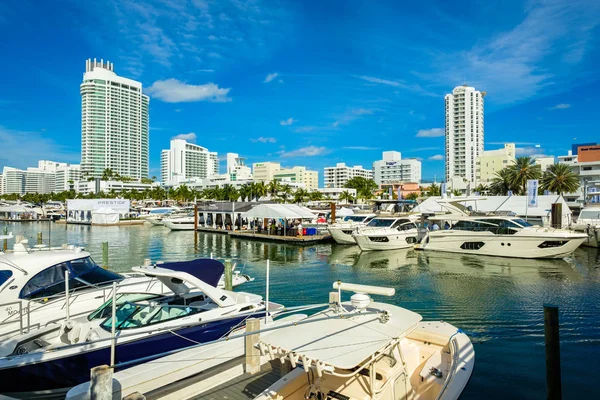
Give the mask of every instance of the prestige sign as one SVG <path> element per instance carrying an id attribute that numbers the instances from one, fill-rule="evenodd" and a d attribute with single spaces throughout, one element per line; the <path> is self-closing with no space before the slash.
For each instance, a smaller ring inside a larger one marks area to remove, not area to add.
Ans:
<path id="1" fill-rule="evenodd" d="M 120 213 L 125 213 L 129 212 L 130 206 L 130 200 L 124 199 L 75 199 L 71 200 L 67 200 L 67 209 L 70 211 L 91 211 L 98 210 L 102 208 L 109 208 Z"/>

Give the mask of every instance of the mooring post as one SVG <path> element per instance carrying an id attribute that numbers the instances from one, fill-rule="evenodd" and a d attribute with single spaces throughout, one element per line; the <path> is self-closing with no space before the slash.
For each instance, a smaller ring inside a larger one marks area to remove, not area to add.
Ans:
<path id="1" fill-rule="evenodd" d="M 37 245 L 41 245 L 43 241 L 43 236 L 42 232 L 37 232 Z"/>
<path id="2" fill-rule="evenodd" d="M 104 269 L 108 269 L 109 268 L 108 265 L 108 242 L 102 242 L 102 266 Z"/>
<path id="3" fill-rule="evenodd" d="M 194 205 L 194 231 L 197 231 L 198 229 L 198 206 L 197 201 Z"/>
<path id="4" fill-rule="evenodd" d="M 246 333 L 248 334 L 245 338 L 245 372 L 249 374 L 254 374 L 260 372 L 260 354 L 259 350 L 255 347 L 259 341 L 259 334 L 250 334 L 250 333 L 259 331 L 260 327 L 260 320 L 256 318 L 249 318 L 246 322 Z"/>
<path id="5" fill-rule="evenodd" d="M 91 369 L 90 392 L 90 400 L 112 400 L 112 391 L 113 369 L 106 365 L 100 365 L 102 366 L 95 367 Z"/>
<path id="6" fill-rule="evenodd" d="M 233 279 L 232 275 L 233 275 L 232 261 L 228 259 L 224 261 L 225 268 L 224 273 L 224 286 L 225 290 L 233 290 L 232 279 Z"/>
<path id="7" fill-rule="evenodd" d="M 545 344 L 546 366 L 547 392 L 547 400 L 558 400 L 562 399 L 560 353 L 559 322 L 558 307 L 553 305 L 544 305 L 544 322 Z"/>
<path id="8" fill-rule="evenodd" d="M 562 227 L 562 203 L 553 203 L 551 206 L 551 224 L 552 228 L 559 229 L 563 228 Z"/>

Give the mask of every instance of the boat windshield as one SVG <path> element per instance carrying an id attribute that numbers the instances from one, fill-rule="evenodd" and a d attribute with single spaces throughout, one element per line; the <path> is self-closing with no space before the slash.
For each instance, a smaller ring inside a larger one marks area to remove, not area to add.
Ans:
<path id="1" fill-rule="evenodd" d="M 157 215 L 170 213 L 174 211 L 173 209 L 167 208 L 165 209 L 153 209 L 149 211 L 149 214 L 152 215 Z"/>
<path id="2" fill-rule="evenodd" d="M 201 312 L 206 310 L 197 307 L 183 306 L 177 306 L 153 304 L 145 304 L 126 302 L 119 307 L 116 311 L 116 328 L 120 330 L 127 329 L 138 328 L 181 318 Z M 109 332 L 112 328 L 112 317 L 109 317 L 99 325 Z"/>
<path id="3" fill-rule="evenodd" d="M 522 219 L 511 219 L 511 222 L 513 222 L 521 226 L 522 227 L 532 227 L 533 225 L 527 221 Z"/>
<path id="4" fill-rule="evenodd" d="M 123 293 L 121 294 L 117 294 L 116 302 L 116 306 L 118 307 L 123 304 L 129 302 L 135 302 L 154 299 L 160 296 L 156 294 L 138 293 Z M 111 298 L 90 314 L 87 316 L 88 321 L 96 319 L 103 319 L 112 316 L 112 298 Z"/>
<path id="5" fill-rule="evenodd" d="M 89 257 L 85 257 L 78 259 L 72 260 L 60 263 L 49 267 L 40 272 L 30 279 L 24 286 L 20 293 L 19 298 L 28 300 L 45 298 L 59 294 L 64 293 L 65 289 L 64 277 L 67 270 L 70 272 L 69 287 L 72 290 L 85 287 L 92 287 L 101 286 L 124 279 L 121 275 L 106 270 L 100 267 Z"/>
<path id="6" fill-rule="evenodd" d="M 5 282 L 9 280 L 9 279 L 13 274 L 13 272 L 9 270 L 0 270 L 0 286 L 2 286 Z"/>
<path id="7" fill-rule="evenodd" d="M 352 215 L 344 217 L 343 221 L 346 222 L 362 222 L 365 220 L 365 216 L 357 215 Z"/>
<path id="8" fill-rule="evenodd" d="M 366 225 L 369 227 L 389 227 L 392 225 L 395 220 L 391 219 L 380 219 L 376 218 L 372 220 Z"/>
<path id="9" fill-rule="evenodd" d="M 586 210 L 586 209 L 582 210 L 578 218 L 578 220 L 600 220 L 600 208 L 596 208 L 598 209 L 590 209 Z"/>

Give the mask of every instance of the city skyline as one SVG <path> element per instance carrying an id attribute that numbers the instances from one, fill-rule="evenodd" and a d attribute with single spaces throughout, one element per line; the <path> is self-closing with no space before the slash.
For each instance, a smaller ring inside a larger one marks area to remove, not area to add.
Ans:
<path id="1" fill-rule="evenodd" d="M 160 176 L 160 153 L 174 137 L 183 137 L 222 155 L 233 151 L 246 158 L 249 164 L 271 160 L 286 166 L 303 165 L 318 172 L 339 162 L 370 167 L 383 151 L 396 150 L 406 158 L 422 158 L 424 180 L 444 177 L 444 95 L 464 83 L 486 92 L 485 151 L 501 148 L 506 141 L 517 143 L 517 155 L 546 154 L 555 156 L 564 155 L 572 143 L 596 141 L 598 120 L 594 105 L 598 99 L 598 82 L 592 65 L 598 59 L 597 44 L 591 39 L 598 24 L 599 6 L 590 0 L 569 4 L 555 2 L 503 5 L 502 17 L 494 24 L 497 9 L 487 3 L 453 6 L 442 3 L 399 5 L 388 3 L 349 2 L 341 9 L 330 4 L 211 2 L 138 3 L 115 1 L 112 5 L 68 3 L 58 11 L 50 5 L 24 2 L 3 5 L 0 31 L 16 39 L 5 45 L 4 54 L 20 56 L 0 66 L 7 79 L 0 100 L 0 141 L 5 149 L 0 165 L 24 168 L 42 159 L 79 163 L 81 125 L 79 87 L 84 59 L 111 59 L 118 75 L 140 81 L 150 96 L 150 175 Z M 67 14 L 72 24 L 59 23 Z M 38 62 L 45 57 L 53 61 Z"/>

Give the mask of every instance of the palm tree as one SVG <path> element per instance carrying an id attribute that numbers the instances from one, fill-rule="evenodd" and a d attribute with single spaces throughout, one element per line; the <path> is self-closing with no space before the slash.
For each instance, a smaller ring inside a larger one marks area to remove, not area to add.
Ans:
<path id="1" fill-rule="evenodd" d="M 541 178 L 541 167 L 535 164 L 535 160 L 528 156 L 523 156 L 515 159 L 512 165 L 506 168 L 509 170 L 509 178 L 511 187 L 518 190 L 519 194 L 525 194 L 527 190 L 526 187 L 528 180 L 539 179 Z"/>
<path id="2" fill-rule="evenodd" d="M 482 194 L 483 194 L 489 191 L 490 190 L 488 185 L 481 183 L 477 185 L 475 189 L 475 192 Z"/>
<path id="3" fill-rule="evenodd" d="M 428 196 L 440 196 L 441 194 L 440 186 L 435 183 L 432 183 L 429 187 L 427 191 Z"/>
<path id="4" fill-rule="evenodd" d="M 273 180 L 267 185 L 268 194 L 269 192 L 271 196 L 276 196 L 281 188 L 279 181 Z"/>
<path id="5" fill-rule="evenodd" d="M 340 202 L 345 201 L 348 203 L 350 203 L 354 200 L 354 196 L 348 191 L 342 191 L 339 196 L 339 200 Z"/>
<path id="6" fill-rule="evenodd" d="M 509 190 L 512 190 L 512 185 L 510 179 L 510 172 L 508 168 L 504 168 L 501 170 L 496 172 L 494 177 L 489 187 L 490 192 L 495 195 L 506 195 Z"/>
<path id="7" fill-rule="evenodd" d="M 253 197 L 258 200 L 262 197 L 266 196 L 268 192 L 268 188 L 265 182 L 262 181 L 254 183 L 253 188 Z"/>
<path id="8" fill-rule="evenodd" d="M 282 200 L 285 204 L 287 201 L 287 200 L 292 193 L 292 189 L 290 185 L 286 184 L 282 186 L 281 187 L 278 193 L 280 200 Z"/>
<path id="9" fill-rule="evenodd" d="M 323 193 L 322 193 L 318 191 L 312 191 L 314 192 L 310 192 L 309 197 L 311 201 L 318 201 L 323 199 Z"/>
<path id="10" fill-rule="evenodd" d="M 541 182 L 541 189 L 557 193 L 561 195 L 564 193 L 572 193 L 576 192 L 580 185 L 577 175 L 572 171 L 568 165 L 561 163 L 555 163 L 557 164 L 550 165 L 544 173 Z"/>
<path id="11" fill-rule="evenodd" d="M 309 197 L 309 193 L 305 190 L 301 188 L 298 188 L 294 194 L 293 202 L 297 204 L 298 203 L 302 203 L 305 199 Z"/>

